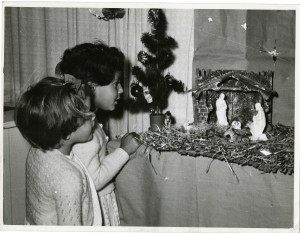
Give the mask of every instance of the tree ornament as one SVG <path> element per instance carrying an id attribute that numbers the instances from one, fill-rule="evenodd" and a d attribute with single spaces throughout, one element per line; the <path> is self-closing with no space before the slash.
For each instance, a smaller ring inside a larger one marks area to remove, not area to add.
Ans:
<path id="1" fill-rule="evenodd" d="M 143 89 L 143 93 L 145 98 L 148 103 L 152 103 L 153 101 L 153 99 L 150 93 L 148 85 L 146 88 L 144 85 Z"/>
<path id="2" fill-rule="evenodd" d="M 144 51 L 140 51 L 138 54 L 138 61 L 139 61 L 144 65 L 148 64 L 150 62 L 151 58 L 151 56 L 145 52 Z"/>
<path id="3" fill-rule="evenodd" d="M 159 9 L 150 9 L 148 13 L 148 22 L 154 26 L 155 26 L 159 23 L 160 13 L 161 10 Z"/>
<path id="4" fill-rule="evenodd" d="M 131 95 L 137 98 L 138 97 L 142 95 L 143 95 L 143 87 L 141 86 L 137 83 L 133 83 L 132 85 L 131 83 Z"/>

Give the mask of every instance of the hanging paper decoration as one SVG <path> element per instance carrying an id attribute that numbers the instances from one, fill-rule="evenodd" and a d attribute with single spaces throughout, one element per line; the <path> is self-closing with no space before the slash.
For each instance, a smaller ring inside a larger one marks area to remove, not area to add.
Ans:
<path id="1" fill-rule="evenodd" d="M 102 20 L 108 21 L 110 20 L 123 18 L 125 14 L 125 9 L 123 8 L 102 8 L 102 10 L 100 9 L 89 9 L 89 12 L 97 18 L 100 19 L 104 19 Z"/>
<path id="2" fill-rule="evenodd" d="M 275 39 L 275 44 L 272 51 L 269 51 L 265 46 L 260 44 L 260 52 L 266 53 L 270 55 L 271 56 L 272 56 L 274 64 L 275 65 L 276 60 L 277 62 L 277 58 L 280 53 L 281 52 L 277 52 L 276 45 L 276 41 Z"/>

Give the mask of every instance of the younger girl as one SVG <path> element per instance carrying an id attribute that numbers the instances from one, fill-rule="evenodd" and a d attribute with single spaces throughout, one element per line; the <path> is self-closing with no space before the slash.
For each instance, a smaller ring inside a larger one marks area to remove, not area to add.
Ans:
<path id="1" fill-rule="evenodd" d="M 65 77 L 70 75 L 81 81 L 81 85 L 84 94 L 83 97 L 85 101 L 90 108 L 95 111 L 99 109 L 106 111 L 113 111 L 123 91 L 121 84 L 120 86 L 124 62 L 124 55 L 118 49 L 111 47 L 99 42 L 94 44 L 90 43 L 86 43 L 78 45 L 73 48 L 66 50 L 59 65 L 60 71 Z M 128 160 L 130 154 L 133 154 L 140 145 L 139 141 L 134 139 L 125 147 L 121 140 L 121 148 L 116 149 L 113 153 L 107 155 L 106 150 L 107 138 L 101 126 L 97 125 L 93 139 L 86 143 L 80 143 L 74 146 L 73 151 L 81 160 L 86 167 L 92 177 L 97 190 L 102 210 L 104 225 L 119 225 L 120 223 L 116 198 L 114 192 L 114 185 L 112 180 Z"/>
<path id="2" fill-rule="evenodd" d="M 70 83 L 66 83 L 56 78 L 48 77 L 43 79 L 23 94 L 18 103 L 16 110 L 16 124 L 24 138 L 30 143 L 32 147 L 29 152 L 26 163 L 26 220 L 29 225 L 101 225 L 101 221 L 98 220 L 97 215 L 101 217 L 99 205 L 95 200 L 93 204 L 93 193 L 96 194 L 93 182 L 89 182 L 89 177 L 83 165 L 77 163 L 73 160 L 71 160 L 69 155 L 72 147 L 75 143 L 81 143 L 91 140 L 93 136 L 94 118 L 94 114 L 90 112 L 75 90 Z"/>

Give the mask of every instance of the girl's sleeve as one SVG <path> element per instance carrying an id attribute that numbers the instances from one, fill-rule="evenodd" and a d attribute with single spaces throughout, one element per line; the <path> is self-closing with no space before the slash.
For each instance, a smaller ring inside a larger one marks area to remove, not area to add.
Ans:
<path id="1" fill-rule="evenodd" d="M 88 170 L 91 175 L 94 182 L 95 186 L 98 191 L 104 187 L 107 183 L 111 181 L 129 159 L 129 155 L 123 149 L 119 148 L 118 147 L 115 151 L 107 155 L 100 161 L 98 156 L 95 156 L 91 162 L 88 167 Z"/>
<path id="2" fill-rule="evenodd" d="M 58 225 L 83 225 L 82 218 L 82 205 L 83 185 L 81 175 L 78 171 L 66 171 L 63 175 L 60 180 L 56 185 L 54 193 L 57 211 Z"/>
<path id="3" fill-rule="evenodd" d="M 78 158 L 80 159 L 87 169 L 90 175 L 94 182 L 95 187 L 97 191 L 101 190 L 107 183 L 111 181 L 129 159 L 127 152 L 120 148 L 111 153 L 106 155 L 106 146 L 107 142 L 106 135 L 101 126 L 98 126 L 92 141 L 86 143 L 80 144 L 76 144 L 73 149 L 73 151 Z"/>

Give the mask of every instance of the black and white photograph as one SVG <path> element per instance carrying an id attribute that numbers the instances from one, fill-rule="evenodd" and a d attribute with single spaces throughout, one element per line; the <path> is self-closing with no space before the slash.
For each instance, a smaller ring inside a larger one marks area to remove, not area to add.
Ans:
<path id="1" fill-rule="evenodd" d="M 174 232 L 260 232 L 299 232 L 299 149 L 296 144 L 297 90 L 297 42 L 298 5 L 252 4 L 163 4 L 80 2 L 55 3 L 51 2 L 2 2 L 2 76 L 3 131 L 2 178 L 2 211 L 1 230 L 79 231 Z"/>

